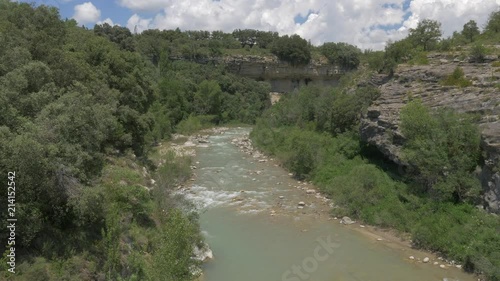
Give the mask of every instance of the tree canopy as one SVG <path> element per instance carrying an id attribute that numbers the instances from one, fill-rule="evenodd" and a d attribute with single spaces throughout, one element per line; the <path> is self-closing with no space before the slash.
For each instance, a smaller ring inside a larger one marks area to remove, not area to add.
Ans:
<path id="1" fill-rule="evenodd" d="M 311 56 L 311 51 L 308 42 L 302 38 L 298 35 L 295 34 L 291 36 L 285 35 L 274 41 L 271 48 L 271 52 L 277 56 L 281 59 L 289 62 L 294 65 L 298 65 L 305 64 L 309 63 Z"/>
<path id="2" fill-rule="evenodd" d="M 429 50 L 430 46 L 438 41 L 442 34 L 441 28 L 441 23 L 434 20 L 424 19 L 418 23 L 418 27 L 410 29 L 409 37 L 417 46 L 421 46 L 425 52 L 426 51 Z"/>
<path id="3" fill-rule="evenodd" d="M 465 38 L 471 42 L 475 41 L 474 40 L 480 33 L 479 29 L 476 22 L 474 20 L 470 20 L 470 21 L 465 24 L 464 23 L 463 29 L 461 33 Z"/>
<path id="4" fill-rule="evenodd" d="M 331 64 L 337 64 L 342 67 L 348 70 L 356 69 L 360 63 L 361 50 L 355 46 L 342 42 L 337 43 L 324 43 L 321 47 L 321 53 L 328 59 Z"/>

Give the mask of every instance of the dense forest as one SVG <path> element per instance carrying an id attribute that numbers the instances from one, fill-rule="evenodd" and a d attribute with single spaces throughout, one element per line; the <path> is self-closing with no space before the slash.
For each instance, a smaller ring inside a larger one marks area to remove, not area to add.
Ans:
<path id="1" fill-rule="evenodd" d="M 391 73 L 398 63 L 422 63 L 426 52 L 469 45 L 474 58 L 480 61 L 489 50 L 482 45 L 500 39 L 500 13 L 493 13 L 483 34 L 472 21 L 448 39 L 440 40 L 439 22 L 424 21 L 403 40 L 389 43 L 385 51 L 364 51 L 345 43 L 327 43 L 315 47 L 301 37 L 246 29 L 227 33 L 219 31 L 148 30 L 136 35 L 124 27 L 102 24 L 88 30 L 70 19 L 62 20 L 57 8 L 0 0 L 0 170 L 5 182 L 9 172 L 15 172 L 17 233 L 15 244 L 17 260 L 16 276 L 7 272 L 9 258 L 4 254 L 0 263 L 0 278 L 17 280 L 191 280 L 193 268 L 199 263 L 191 258 L 194 246 L 203 244 L 196 213 L 190 212 L 188 204 L 171 194 L 171 190 L 190 177 L 189 159 L 168 154 L 161 167 L 153 160 L 156 146 L 176 132 L 190 134 L 204 127 L 232 123 L 257 124 L 253 137 L 262 149 L 279 157 L 287 167 L 301 177 L 311 179 L 327 193 L 340 198 L 338 213 L 353 215 L 370 223 L 393 227 L 412 234 L 420 246 L 442 252 L 465 263 L 467 270 L 485 273 L 492 280 L 500 280 L 499 221 L 475 209 L 471 203 L 477 198 L 478 183 L 471 175 L 479 154 L 478 131 L 468 117 L 445 111 L 434 114 L 416 101 L 404 111 L 403 125 L 409 138 L 404 155 L 416 164 L 405 179 L 392 175 L 390 165 L 379 159 L 380 155 L 360 142 L 357 127 L 360 115 L 378 95 L 375 88 L 353 86 L 350 82 L 358 76 L 357 70 Z M 209 58 L 236 55 L 274 56 L 295 66 L 322 59 L 352 71 L 336 89 L 304 88 L 270 109 L 269 85 L 232 74 Z M 432 160 L 448 163 L 456 172 L 448 178 L 432 172 Z M 7 192 L 1 192 L 0 220 L 7 221 Z M 152 172 L 158 188 L 152 190 L 144 186 L 146 176 L 143 167 Z M 418 162 L 417 154 L 431 149 L 435 152 L 427 162 Z M 7 242 L 8 229 L 0 228 L 0 239 Z M 456 148 L 465 146 L 467 154 L 458 156 Z M 428 147 L 435 136 L 440 145 Z"/>
<path id="2" fill-rule="evenodd" d="M 213 64 L 198 64 L 188 59 L 168 59 L 178 53 L 193 57 L 185 48 L 197 44 L 200 32 L 150 31 L 134 36 L 128 29 L 117 26 L 98 25 L 92 30 L 80 27 L 74 20 L 61 20 L 57 8 L 0 0 L 0 171 L 7 181 L 8 172 L 15 172 L 16 195 L 15 200 L 17 224 L 15 245 L 17 257 L 16 275 L 8 275 L 6 251 L 0 265 L 2 277 L 23 280 L 189 280 L 194 262 L 191 258 L 193 244 L 202 243 L 195 215 L 185 212 L 177 199 L 169 199 L 168 191 L 190 176 L 189 159 L 170 157 L 159 169 L 149 157 L 157 143 L 170 137 L 173 132 L 192 132 L 204 126 L 232 122 L 252 123 L 270 103 L 268 96 L 269 85 L 238 77 Z M 155 172 L 159 190 L 147 191 L 140 166 Z M 1 220 L 7 220 L 7 190 L 0 195 L 2 203 Z M 0 233 L 1 241 L 7 241 L 7 229 L 3 227 Z M 234 38 L 233 44 L 242 45 Z"/>

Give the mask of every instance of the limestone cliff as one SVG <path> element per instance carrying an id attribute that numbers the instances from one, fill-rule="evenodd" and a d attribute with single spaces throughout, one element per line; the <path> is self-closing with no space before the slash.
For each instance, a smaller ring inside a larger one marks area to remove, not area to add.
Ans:
<path id="1" fill-rule="evenodd" d="M 287 62 L 281 61 L 273 56 L 266 57 L 246 55 L 232 55 L 223 57 L 203 59 L 198 61 L 200 63 L 209 63 L 222 64 L 226 65 L 229 71 L 236 74 L 261 81 L 266 81 L 270 83 L 272 92 L 285 93 L 289 93 L 303 85 L 314 85 L 333 86 L 337 84 L 344 71 L 338 67 L 325 61 L 313 61 L 307 65 L 298 66 L 294 66 Z M 173 59 L 182 59 L 180 58 L 170 58 Z"/>
<path id="2" fill-rule="evenodd" d="M 372 78 L 372 82 L 380 87 L 381 95 L 368 110 L 361 123 L 361 135 L 364 140 L 374 145 L 387 157 L 396 163 L 404 165 L 400 159 L 401 146 L 405 140 L 399 128 L 400 109 L 412 98 L 420 98 L 424 104 L 432 108 L 445 107 L 452 108 L 460 112 L 476 113 L 481 116 L 479 123 L 482 134 L 482 147 L 485 153 L 484 158 L 479 176 L 485 191 L 484 200 L 484 206 L 488 211 L 500 212 L 500 174 L 498 170 L 500 158 L 500 83 L 500 68 L 492 65 L 492 61 L 498 61 L 498 57 L 489 57 L 485 63 L 470 63 L 455 57 L 436 54 L 429 56 L 430 65 L 414 66 L 400 65 L 391 79 L 379 75 Z M 466 77 L 474 83 L 471 87 L 462 88 L 440 85 L 439 81 L 453 72 L 458 65 L 463 69 Z"/>
<path id="3" fill-rule="evenodd" d="M 311 62 L 310 64 L 302 66 L 294 66 L 287 62 L 280 61 L 274 57 L 241 56 L 224 57 L 224 62 L 228 67 L 231 72 L 238 74 L 242 76 L 264 81 L 269 81 L 273 92 L 290 92 L 302 85 L 307 85 L 314 84 L 319 85 L 332 86 L 336 84 L 342 75 L 343 71 L 336 66 L 323 62 Z"/>

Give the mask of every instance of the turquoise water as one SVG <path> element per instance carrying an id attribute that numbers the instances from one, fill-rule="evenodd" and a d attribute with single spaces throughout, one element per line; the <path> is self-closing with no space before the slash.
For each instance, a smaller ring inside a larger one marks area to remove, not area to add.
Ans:
<path id="1" fill-rule="evenodd" d="M 186 196 L 197 205 L 201 213 L 200 222 L 207 241 L 213 251 L 214 259 L 204 264 L 202 281 L 297 281 L 301 280 L 322 281 L 347 280 L 357 281 L 396 280 L 458 280 L 471 281 L 476 279 L 455 268 L 449 267 L 442 269 L 434 265 L 416 262 L 408 259 L 410 255 L 423 259 L 424 253 L 398 247 L 391 247 L 386 243 L 357 231 L 344 226 L 327 215 L 331 203 L 318 195 L 305 193 L 310 186 L 294 181 L 286 171 L 276 165 L 273 161 L 261 162 L 239 150 L 230 140 L 250 131 L 246 128 L 236 128 L 228 131 L 223 134 L 210 137 L 208 147 L 197 147 L 196 166 L 196 179 Z M 301 200 L 307 205 L 302 209 L 297 208 Z"/>

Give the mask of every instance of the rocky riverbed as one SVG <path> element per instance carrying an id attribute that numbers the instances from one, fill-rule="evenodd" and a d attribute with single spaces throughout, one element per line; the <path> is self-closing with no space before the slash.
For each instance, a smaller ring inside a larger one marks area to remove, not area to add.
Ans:
<path id="1" fill-rule="evenodd" d="M 417 268 L 431 272 L 436 276 L 445 276 L 440 279 L 431 280 L 475 280 L 471 277 L 462 273 L 459 264 L 443 259 L 440 255 L 416 250 L 411 247 L 411 240 L 397 233 L 363 224 L 347 217 L 339 218 L 333 217 L 329 214 L 334 204 L 335 198 L 328 198 L 319 192 L 312 183 L 296 180 L 292 174 L 285 171 L 277 160 L 264 154 L 256 149 L 248 135 L 248 129 L 228 128 L 219 128 L 206 131 L 192 137 L 176 136 L 178 144 L 173 146 L 173 150 L 184 155 L 194 155 L 194 161 L 192 165 L 193 177 L 186 185 L 178 187 L 178 192 L 194 202 L 200 211 L 202 227 L 206 233 L 208 242 L 213 250 L 212 259 L 204 259 L 209 262 L 203 268 L 208 271 L 204 280 L 235 280 L 215 276 L 226 276 L 225 273 L 217 271 L 213 267 L 231 267 L 235 260 L 226 265 L 227 256 L 234 252 L 228 248 L 231 239 L 239 239 L 247 233 L 253 233 L 258 236 L 262 235 L 260 244 L 251 247 L 274 247 L 274 242 L 268 245 L 264 241 L 280 234 L 272 231 L 279 224 L 287 228 L 291 227 L 303 235 L 306 243 L 309 237 L 317 237 L 319 228 L 332 229 L 334 237 L 345 247 L 357 247 L 350 244 L 355 237 L 362 236 L 365 247 L 374 247 L 383 251 L 394 252 L 399 261 L 390 262 L 391 266 L 400 263 L 417 266 Z M 280 252 L 297 251 L 290 256 L 300 255 L 301 247 L 309 246 L 296 244 L 293 248 L 276 250 Z M 317 276 L 326 276 L 316 280 L 327 280 L 327 271 L 325 267 Z M 258 264 L 261 257 L 251 261 L 242 260 L 242 266 L 246 263 Z M 259 230 L 261 222 L 266 222 L 271 224 Z M 246 232 L 230 234 L 238 229 L 245 228 Z M 340 228 L 345 229 L 339 234 L 335 234 Z M 344 252 L 341 256 L 350 256 L 350 253 Z M 243 251 L 235 249 L 234 254 Z M 341 265 L 346 261 L 338 260 Z M 271 273 L 262 274 L 267 277 Z M 270 231 L 274 234 L 266 234 Z"/>

